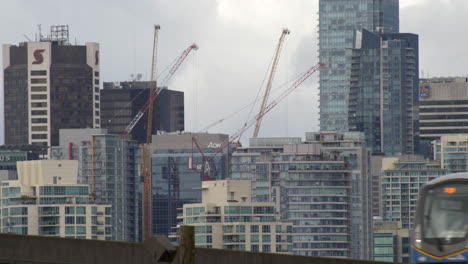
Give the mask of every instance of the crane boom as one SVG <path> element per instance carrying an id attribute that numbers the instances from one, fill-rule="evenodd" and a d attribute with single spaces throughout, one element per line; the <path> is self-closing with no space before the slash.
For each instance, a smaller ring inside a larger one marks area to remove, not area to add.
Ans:
<path id="1" fill-rule="evenodd" d="M 192 49 L 196 51 L 199 48 L 197 44 L 194 43 L 191 45 L 183 51 L 182 55 L 179 57 L 173 66 L 170 70 L 168 74 L 164 79 L 161 86 L 165 86 L 169 80 L 177 70 L 182 63 L 188 55 Z"/>
<path id="2" fill-rule="evenodd" d="M 265 94 L 263 98 L 260 110 L 258 115 L 263 116 L 262 112 L 263 113 L 267 104 L 273 81 L 276 71 L 281 51 L 285 38 L 286 35 L 290 33 L 290 31 L 286 28 L 284 28 L 279 39 L 274 58 L 270 74 L 265 91 Z M 262 119 L 263 118 L 258 118 L 260 119 L 257 119 L 253 136 L 255 139 L 258 135 Z"/>
<path id="3" fill-rule="evenodd" d="M 186 49 L 183 52 L 176 61 L 166 77 L 164 79 L 160 86 L 155 88 L 154 93 L 151 94 L 148 100 L 145 104 L 135 116 L 131 121 L 127 127 L 125 128 L 124 133 L 129 134 L 142 117 L 147 110 L 148 110 L 150 106 L 155 100 L 163 88 L 168 82 L 174 74 L 185 59 L 189 54 L 191 50 L 198 50 L 198 46 L 196 44 L 192 44 Z M 147 136 L 148 139 L 148 133 Z"/>
<path id="4" fill-rule="evenodd" d="M 264 108 L 264 111 L 258 114 L 252 119 L 248 121 L 226 141 L 215 151 L 207 158 L 201 151 L 195 138 L 192 136 L 192 141 L 194 142 L 198 149 L 201 153 L 205 161 L 210 161 L 225 148 L 227 147 L 238 139 L 240 135 L 256 123 L 258 119 L 260 119 L 270 111 L 276 106 L 292 92 L 297 88 L 315 72 L 325 65 L 324 63 L 318 63 L 312 67 L 300 76 L 293 84 L 274 100 Z M 204 176 L 209 176 L 208 174 Z M 197 169 L 191 169 L 196 170 Z"/>

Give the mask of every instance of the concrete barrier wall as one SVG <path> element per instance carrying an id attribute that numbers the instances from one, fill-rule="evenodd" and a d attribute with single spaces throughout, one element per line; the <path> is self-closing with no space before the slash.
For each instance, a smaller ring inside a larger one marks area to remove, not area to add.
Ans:
<path id="1" fill-rule="evenodd" d="M 153 253 L 145 248 L 143 243 L 134 243 L 88 240 L 15 235 L 11 234 L 0 234 L 0 264 L 8 263 L 23 264 L 49 263 L 72 264 L 148 264 L 153 263 Z M 245 252 L 216 249 L 197 248 L 195 251 L 196 264 L 307 264 L 369 264 L 377 262 L 355 260 L 312 257 L 307 257 L 281 254 Z"/>
<path id="2" fill-rule="evenodd" d="M 6 234 L 0 234 L 0 263 L 13 263 L 17 264 L 30 263 L 60 263 L 66 264 L 71 263 L 75 264 L 82 263 L 90 264 L 105 263 L 125 264 L 132 263 L 151 263 L 151 256 L 143 249 L 142 244 L 136 243 L 113 242 L 105 241 L 74 239 L 56 238 L 33 236 L 25 236 Z"/>

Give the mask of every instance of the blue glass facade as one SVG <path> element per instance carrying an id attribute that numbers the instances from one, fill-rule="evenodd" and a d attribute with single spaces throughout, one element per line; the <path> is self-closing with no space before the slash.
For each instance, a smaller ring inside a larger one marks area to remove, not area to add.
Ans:
<path id="1" fill-rule="evenodd" d="M 323 68 L 320 72 L 320 127 L 321 131 L 348 131 L 348 119 L 349 81 L 347 77 L 347 70 L 349 67 L 346 57 L 346 49 L 352 48 L 355 41 L 355 34 L 356 30 L 367 29 L 371 31 L 388 32 L 399 32 L 399 4 L 398 0 L 319 0 L 319 56 L 320 62 L 326 63 L 327 67 Z"/>
<path id="2" fill-rule="evenodd" d="M 152 170 L 152 233 L 167 236 L 175 231 L 178 223 L 177 217 L 178 209 L 182 208 L 184 204 L 201 202 L 201 191 L 203 175 L 196 171 L 189 169 L 189 159 L 191 159 L 194 167 L 201 166 L 203 170 L 208 168 L 202 154 L 195 152 L 191 149 L 165 149 L 161 149 L 154 151 L 151 158 Z M 213 158 L 209 164 L 211 172 L 212 180 L 223 180 L 226 173 L 226 157 L 221 153 Z M 204 154 L 209 156 L 213 149 L 203 149 Z"/>
<path id="3" fill-rule="evenodd" d="M 111 204 L 112 226 L 112 240 L 134 242 L 138 242 L 142 241 L 142 214 L 141 210 L 142 198 L 142 183 L 140 180 L 140 151 L 139 146 L 136 141 L 125 139 L 118 135 L 104 134 L 92 134 L 88 136 L 86 129 L 71 129 L 73 130 L 64 131 L 62 135 L 65 140 L 62 146 L 52 148 L 52 159 L 66 159 L 70 157 L 79 161 L 78 181 L 83 184 L 89 184 L 96 202 L 101 203 Z"/>
<path id="4" fill-rule="evenodd" d="M 377 34 L 366 30 L 356 31 L 356 42 L 353 49 L 347 49 L 347 60 L 350 67 L 347 73 L 349 78 L 348 130 L 364 132 L 367 146 L 375 153 L 384 153 L 388 155 L 411 154 L 418 150 L 418 138 L 419 130 L 417 121 L 418 89 L 418 36 L 414 34 Z"/>

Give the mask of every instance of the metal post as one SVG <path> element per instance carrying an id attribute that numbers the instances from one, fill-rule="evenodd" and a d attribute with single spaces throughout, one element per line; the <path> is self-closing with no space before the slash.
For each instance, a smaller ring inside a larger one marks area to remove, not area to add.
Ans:
<path id="1" fill-rule="evenodd" d="M 182 226 L 181 225 L 179 234 L 180 238 L 179 248 L 178 251 L 179 251 L 178 262 L 180 264 L 195 264 L 195 254 L 194 231 L 194 227 L 192 226 Z"/>

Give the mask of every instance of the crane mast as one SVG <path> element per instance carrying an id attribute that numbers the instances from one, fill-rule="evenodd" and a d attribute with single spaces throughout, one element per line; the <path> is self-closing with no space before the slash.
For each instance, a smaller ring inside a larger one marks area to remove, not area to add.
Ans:
<path id="1" fill-rule="evenodd" d="M 154 32 L 153 53 L 152 57 L 151 78 L 151 85 L 150 92 L 148 109 L 149 109 L 148 117 L 148 121 L 146 143 L 141 148 L 141 152 L 143 175 L 143 235 L 145 240 L 149 238 L 152 234 L 151 229 L 151 221 L 152 217 L 151 212 L 151 187 L 150 156 L 149 149 L 151 141 L 153 105 L 153 101 L 155 101 L 150 99 L 155 97 L 156 89 L 156 74 L 157 56 L 158 34 L 160 27 L 159 25 L 154 25 Z"/>
<path id="2" fill-rule="evenodd" d="M 149 99 L 153 98 L 155 94 L 157 85 L 156 82 L 156 70 L 157 56 L 158 34 L 160 27 L 159 25 L 155 25 L 154 35 L 153 52 L 152 60 L 151 77 L 151 85 Z M 148 115 L 148 123 L 147 128 L 146 143 L 151 143 L 152 126 L 153 116 L 153 104 L 154 100 L 150 100 L 148 110 L 149 110 Z"/>
<path id="3" fill-rule="evenodd" d="M 267 105 L 268 99 L 271 89 L 273 81 L 276 71 L 281 51 L 283 44 L 284 44 L 285 36 L 291 32 L 286 28 L 284 28 L 279 39 L 274 58 L 271 70 L 265 91 L 265 95 L 264 95 L 259 113 L 257 116 L 260 117 L 256 120 L 256 124 L 253 136 L 255 139 L 258 135 L 262 120 L 263 116 L 264 111 L 265 113 L 265 108 Z"/>

